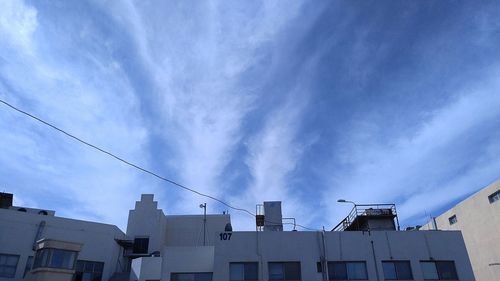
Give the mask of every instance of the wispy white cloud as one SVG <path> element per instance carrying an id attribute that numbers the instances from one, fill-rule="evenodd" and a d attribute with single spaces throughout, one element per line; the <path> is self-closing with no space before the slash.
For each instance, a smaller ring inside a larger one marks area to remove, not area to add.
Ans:
<path id="1" fill-rule="evenodd" d="M 372 123 L 370 119 L 358 120 L 345 137 L 350 142 L 342 148 L 343 152 L 340 156 L 345 166 L 352 167 L 343 175 L 338 175 L 332 182 L 333 187 L 325 193 L 325 198 L 345 198 L 360 202 L 399 202 L 402 219 L 414 218 L 442 207 L 467 194 L 489 183 L 498 177 L 500 162 L 496 156 L 500 150 L 499 134 L 493 131 L 488 132 L 500 117 L 499 111 L 500 101 L 498 80 L 493 75 L 485 80 L 464 88 L 455 100 L 432 112 L 428 112 L 411 135 L 399 135 L 395 132 L 393 141 L 381 143 L 378 133 L 382 124 Z M 345 210 L 331 204 L 330 213 L 334 214 L 332 223 L 340 218 Z"/>
<path id="2" fill-rule="evenodd" d="M 52 26 L 38 24 L 36 20 L 37 10 L 20 1 L 14 2 L 3 2 L 1 22 L 9 21 L 9 25 L 1 25 L 2 34 L 18 39 L 17 44 L 2 44 L 1 48 L 9 55 L 0 66 L 0 80 L 1 97 L 91 142 L 138 162 L 147 162 L 147 155 L 142 154 L 148 135 L 142 126 L 135 94 L 119 63 L 106 52 L 91 53 L 79 47 L 82 42 L 96 45 L 92 38 L 71 37 L 62 29 Z M 138 195 L 143 188 L 139 183 L 137 174 L 131 173 L 130 169 L 41 125 L 18 114 L 10 112 L 4 107 L 0 112 L 3 121 L 0 125 L 2 153 L 0 161 L 13 179 L 31 178 L 31 183 L 38 181 L 36 186 L 26 186 L 20 181 L 10 181 L 7 187 L 25 202 L 33 202 L 33 196 L 46 199 L 52 197 L 43 207 L 56 209 L 60 215 L 99 220 L 124 226 L 125 218 L 121 213 L 132 206 L 133 200 L 129 194 Z M 75 50 L 70 54 L 56 52 L 57 42 Z M 72 64 L 67 64 L 72 55 L 74 60 Z M 45 40 L 49 40 L 53 45 L 47 46 Z M 91 27 L 87 32 L 96 33 Z"/>
<path id="3" fill-rule="evenodd" d="M 251 201 L 260 203 L 264 200 L 281 200 L 286 197 L 287 193 L 286 178 L 287 174 L 294 170 L 297 161 L 301 152 L 299 148 L 294 145 L 298 128 L 298 124 L 303 105 L 299 102 L 294 102 L 290 101 L 281 108 L 272 113 L 261 132 L 253 137 L 249 142 L 248 146 L 249 154 L 246 161 L 253 179 L 253 183 L 249 186 L 248 190 L 251 195 Z"/>
<path id="4" fill-rule="evenodd" d="M 0 9 L 0 37 L 4 43 L 11 44 L 29 51 L 32 43 L 32 36 L 37 27 L 37 11 L 32 6 L 26 5 L 23 1 L 11 0 L 2 1 L 2 9 Z"/>
<path id="5" fill-rule="evenodd" d="M 443 17 L 419 5 L 405 6 L 401 15 L 392 17 L 388 8 L 368 5 L 314 4 L 298 1 L 221 2 L 110 1 L 70 4 L 64 14 L 55 12 L 50 7 L 9 0 L 0 3 L 0 96 L 96 144 L 182 183 L 249 209 L 264 200 L 283 200 L 285 215 L 296 217 L 302 224 L 315 223 L 335 224 L 344 211 L 331 202 L 340 197 L 362 201 L 398 201 L 404 218 L 417 217 L 423 208 L 431 211 L 484 184 L 497 176 L 498 135 L 491 125 L 498 119 L 498 81 L 492 76 L 486 77 L 485 63 L 464 70 L 480 78 L 478 83 L 469 83 L 470 75 L 452 73 L 449 64 L 471 67 L 486 59 L 453 43 L 474 41 L 468 46 L 490 51 L 488 60 L 496 61 L 490 50 L 498 41 L 492 39 L 499 26 L 493 9 L 482 8 L 470 18 L 474 24 L 460 38 L 464 25 L 453 16 Z M 141 192 L 154 192 L 168 213 L 199 212 L 198 206 L 204 199 L 154 180 L 2 108 L 0 112 L 1 175 L 22 203 L 56 206 L 60 214 L 124 224 L 126 213 Z M 421 97 L 428 102 L 409 108 L 403 121 L 393 126 L 392 113 L 416 97 L 418 88 L 427 93 Z M 437 83 L 428 77 L 465 82 Z M 438 18 L 435 22 L 420 18 L 420 14 Z M 242 217 L 236 216 L 236 223 L 247 229 Z M 417 84 L 439 85 L 439 90 Z M 411 90 L 412 99 L 400 98 Z M 302 198 L 309 191 L 315 198 Z M 462 85 L 460 93 L 452 85 Z M 415 34 L 408 43 L 407 34 Z M 296 168 L 311 167 L 307 172 Z M 227 174 L 239 176 L 228 180 Z M 409 127 L 400 130 L 401 123 Z"/>
<path id="6" fill-rule="evenodd" d="M 219 2 L 208 2 L 193 6 L 186 2 L 174 4 L 163 4 L 154 8 L 145 3 L 131 3 L 110 10 L 124 24 L 136 31 L 133 35 L 144 62 L 154 79 L 163 120 L 157 129 L 162 131 L 164 145 L 172 147 L 174 152 L 165 173 L 170 174 L 175 171 L 183 183 L 215 196 L 224 197 L 226 187 L 219 178 L 234 155 L 235 149 L 242 137 L 242 123 L 246 115 L 254 106 L 255 95 L 254 88 L 265 81 L 257 82 L 252 86 L 243 87 L 239 84 L 242 76 L 248 69 L 262 63 L 262 47 L 272 44 L 273 36 L 280 31 L 285 24 L 297 14 L 300 3 L 271 2 L 263 1 L 257 5 L 241 2 L 229 7 Z M 191 194 L 181 194 L 183 200 L 177 202 L 176 211 L 193 211 L 197 209 L 197 202 L 204 199 Z"/>
<path id="7" fill-rule="evenodd" d="M 310 215 L 315 202 L 306 202 L 303 197 L 305 190 L 300 190 L 298 186 L 293 184 L 293 176 L 301 175 L 296 169 L 303 156 L 319 138 L 317 135 L 301 135 L 303 126 L 304 115 L 311 110 L 309 103 L 314 94 L 309 91 L 309 87 L 315 74 L 314 70 L 323 52 L 318 52 L 308 58 L 294 78 L 290 92 L 286 94 L 283 103 L 276 106 L 265 119 L 265 122 L 258 132 L 253 135 L 247 140 L 246 145 L 248 152 L 245 158 L 245 163 L 248 167 L 251 178 L 249 184 L 244 191 L 233 197 L 231 201 L 236 203 L 240 206 L 255 206 L 255 204 L 261 204 L 265 201 L 282 201 L 282 212 L 285 217 L 294 217 L 299 224 L 307 226 L 315 219 L 318 214 Z M 240 229 L 247 229 L 248 225 L 245 221 L 243 216 L 236 216 L 236 226 Z"/>
<path id="8" fill-rule="evenodd" d="M 302 143 L 298 139 L 301 117 L 307 105 L 307 101 L 297 95 L 291 95 L 285 104 L 275 110 L 268 118 L 261 131 L 252 137 L 248 142 L 248 154 L 245 160 L 252 178 L 249 185 L 244 193 L 240 193 L 231 201 L 243 206 L 252 206 L 267 201 L 283 201 L 283 214 L 290 217 L 295 217 L 299 223 L 307 225 L 310 221 L 310 217 L 304 216 L 306 210 L 309 206 L 303 202 L 291 185 L 290 177 L 296 168 L 299 160 L 309 144 Z M 247 224 L 238 216 L 236 223 L 237 229 L 245 229 Z"/>

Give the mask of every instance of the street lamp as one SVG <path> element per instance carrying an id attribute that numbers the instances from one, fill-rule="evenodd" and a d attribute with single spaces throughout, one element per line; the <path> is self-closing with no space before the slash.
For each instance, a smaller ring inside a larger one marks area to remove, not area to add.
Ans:
<path id="1" fill-rule="evenodd" d="M 200 204 L 199 207 L 204 209 L 203 228 L 203 246 L 206 246 L 206 211 L 207 203 L 202 203 L 204 204 Z"/>
<path id="2" fill-rule="evenodd" d="M 353 208 L 349 214 L 344 220 L 344 224 L 345 223 L 351 224 L 350 219 L 351 214 L 354 212 L 355 216 L 354 215 L 354 219 L 357 214 L 357 204 L 355 202 L 343 199 L 338 199 L 337 202 L 340 203 L 348 203 L 353 204 Z M 359 221 L 355 219 L 357 227 L 359 228 Z"/>
<path id="3" fill-rule="evenodd" d="M 490 263 L 489 266 L 500 266 L 500 263 Z"/>
<path id="4" fill-rule="evenodd" d="M 355 202 L 343 199 L 338 199 L 337 202 L 342 203 L 350 203 L 354 205 L 355 208 L 357 204 Z"/>

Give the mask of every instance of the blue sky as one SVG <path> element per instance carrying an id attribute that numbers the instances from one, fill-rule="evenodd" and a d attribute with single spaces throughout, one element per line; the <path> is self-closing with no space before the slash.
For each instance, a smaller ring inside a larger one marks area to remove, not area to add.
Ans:
<path id="1" fill-rule="evenodd" d="M 252 211 L 263 200 L 283 200 L 284 215 L 306 226 L 331 229 L 351 208 L 335 202 L 340 197 L 361 203 L 396 202 L 403 225 L 424 224 L 428 213 L 435 215 L 466 196 L 500 178 L 500 6 L 499 2 L 447 1 L 80 1 L 4 1 L 0 2 L 0 97 L 88 141 L 164 176 Z M 124 229 L 129 210 L 142 193 L 153 193 L 167 214 L 201 213 L 198 204 L 208 202 L 208 212 L 219 213 L 227 208 L 141 173 L 2 106 L 0 110 L 0 189 L 15 193 L 16 204 L 57 210 L 58 215 L 117 224 Z M 254 223 L 250 216 L 230 211 L 236 229 L 253 229 Z"/>

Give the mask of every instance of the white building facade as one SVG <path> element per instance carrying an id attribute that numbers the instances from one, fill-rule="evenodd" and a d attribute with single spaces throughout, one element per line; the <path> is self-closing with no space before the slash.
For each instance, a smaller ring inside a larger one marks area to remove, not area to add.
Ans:
<path id="1" fill-rule="evenodd" d="M 74 264 L 71 269 L 78 270 L 77 274 L 81 276 L 80 280 L 84 280 L 83 276 L 91 278 L 100 278 L 107 281 L 116 272 L 128 271 L 124 264 L 123 249 L 116 243 L 114 239 L 122 239 L 126 236 L 117 226 L 63 218 L 54 216 L 54 212 L 48 212 L 46 216 L 44 210 L 28 209 L 28 212 L 20 211 L 16 207 L 9 209 L 0 209 L 0 281 L 22 280 L 26 277 L 34 262 L 36 242 L 42 239 L 50 239 L 80 243 L 82 247 L 78 254 L 79 262 Z"/>
<path id="2" fill-rule="evenodd" d="M 0 281 L 25 280 L 45 280 L 39 272 L 50 270 L 51 276 L 64 276 L 59 280 L 71 280 L 192 281 L 249 281 L 302 280 L 306 281 L 325 280 L 456 280 L 475 281 L 461 232 L 457 231 L 403 231 L 369 228 L 369 225 L 382 225 L 379 220 L 374 224 L 367 223 L 368 228 L 348 231 L 284 231 L 281 222 L 281 207 L 279 202 L 269 202 L 263 205 L 268 207 L 262 231 L 232 231 L 229 214 L 172 216 L 165 215 L 153 199 L 153 195 L 143 195 L 130 212 L 126 234 L 115 226 L 56 217 L 53 212 L 46 215 L 35 212 L 20 212 L 14 207 L 0 210 Z M 51 250 L 51 246 L 44 241 L 70 246 Z M 371 208 L 361 214 L 384 214 Z M 64 274 L 70 270 L 73 274 L 70 279 Z M 42 249 L 50 252 L 44 259 Z"/>

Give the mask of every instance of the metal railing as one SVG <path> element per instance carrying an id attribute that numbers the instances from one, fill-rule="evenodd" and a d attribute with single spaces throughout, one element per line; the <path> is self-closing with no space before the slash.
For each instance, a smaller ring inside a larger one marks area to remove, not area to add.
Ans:
<path id="1" fill-rule="evenodd" d="M 358 217 L 363 216 L 373 216 L 384 217 L 382 216 L 394 217 L 396 218 L 397 230 L 399 230 L 399 222 L 397 217 L 397 213 L 395 204 L 356 204 L 346 218 L 345 218 L 337 225 L 331 231 L 343 231 L 351 227 Z M 359 223 L 359 219 L 357 222 Z"/>

